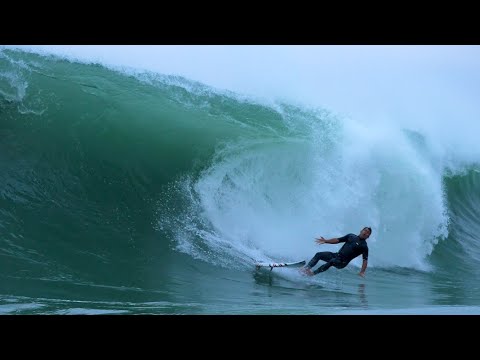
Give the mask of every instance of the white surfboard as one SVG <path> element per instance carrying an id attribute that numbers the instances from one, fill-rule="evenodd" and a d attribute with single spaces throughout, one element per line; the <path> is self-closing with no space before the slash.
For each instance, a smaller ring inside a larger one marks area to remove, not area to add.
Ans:
<path id="1" fill-rule="evenodd" d="M 297 262 L 281 262 L 277 263 L 273 262 L 271 263 L 263 262 L 259 262 L 255 263 L 256 268 L 259 269 L 263 267 L 267 267 L 271 270 L 273 270 L 273 268 L 282 267 L 300 267 L 306 264 L 306 261 L 299 261 Z"/>

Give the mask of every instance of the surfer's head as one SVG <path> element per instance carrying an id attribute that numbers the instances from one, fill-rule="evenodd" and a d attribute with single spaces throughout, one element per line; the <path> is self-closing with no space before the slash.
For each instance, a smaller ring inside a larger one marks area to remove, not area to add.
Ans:
<path id="1" fill-rule="evenodd" d="M 359 236 L 360 238 L 365 240 L 371 235 L 372 231 L 370 227 L 364 227 L 361 231 Z"/>

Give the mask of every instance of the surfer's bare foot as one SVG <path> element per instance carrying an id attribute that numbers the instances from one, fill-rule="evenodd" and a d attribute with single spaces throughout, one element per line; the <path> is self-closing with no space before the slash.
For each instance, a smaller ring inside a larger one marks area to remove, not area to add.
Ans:
<path id="1" fill-rule="evenodd" d="M 302 267 L 301 272 L 309 276 L 313 276 L 314 275 L 311 269 L 309 268 L 303 268 Z"/>

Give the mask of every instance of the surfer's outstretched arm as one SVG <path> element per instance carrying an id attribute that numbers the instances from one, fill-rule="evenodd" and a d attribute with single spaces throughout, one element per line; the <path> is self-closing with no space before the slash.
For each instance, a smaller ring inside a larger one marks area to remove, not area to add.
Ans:
<path id="1" fill-rule="evenodd" d="M 336 244 L 340 242 L 338 238 L 327 239 L 329 240 L 322 238 L 324 237 L 319 237 L 321 238 L 316 238 L 315 242 L 319 244 L 325 244 L 323 243 L 332 244 Z"/>
<path id="2" fill-rule="evenodd" d="M 364 259 L 362 265 L 362 267 L 359 273 L 360 276 L 365 277 L 365 272 L 367 267 L 368 261 L 369 260 Z"/>

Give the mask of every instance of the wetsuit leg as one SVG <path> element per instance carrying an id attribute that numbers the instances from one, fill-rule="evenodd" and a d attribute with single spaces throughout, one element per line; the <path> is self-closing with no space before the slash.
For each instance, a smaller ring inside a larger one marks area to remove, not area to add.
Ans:
<path id="1" fill-rule="evenodd" d="M 338 269 L 343 269 L 348 263 L 348 261 L 344 261 L 336 254 L 333 255 L 335 256 L 312 273 L 316 275 L 319 273 L 326 271 L 332 266 L 334 266 Z"/>
<path id="2" fill-rule="evenodd" d="M 331 252 L 317 252 L 307 265 L 307 268 L 311 268 L 315 266 L 318 262 L 320 260 L 327 262 L 328 262 L 333 259 L 334 259 L 336 254 Z"/>
<path id="3" fill-rule="evenodd" d="M 321 272 L 323 272 L 327 270 L 332 266 L 333 266 L 339 269 L 343 268 L 349 263 L 342 261 L 337 255 L 330 260 L 321 266 L 312 273 L 315 274 L 315 275 Z"/>
<path id="4" fill-rule="evenodd" d="M 314 271 L 313 274 L 315 274 L 315 275 L 321 272 L 323 272 L 327 270 L 333 265 L 333 261 L 328 261 L 330 262 L 327 262 Z"/>

